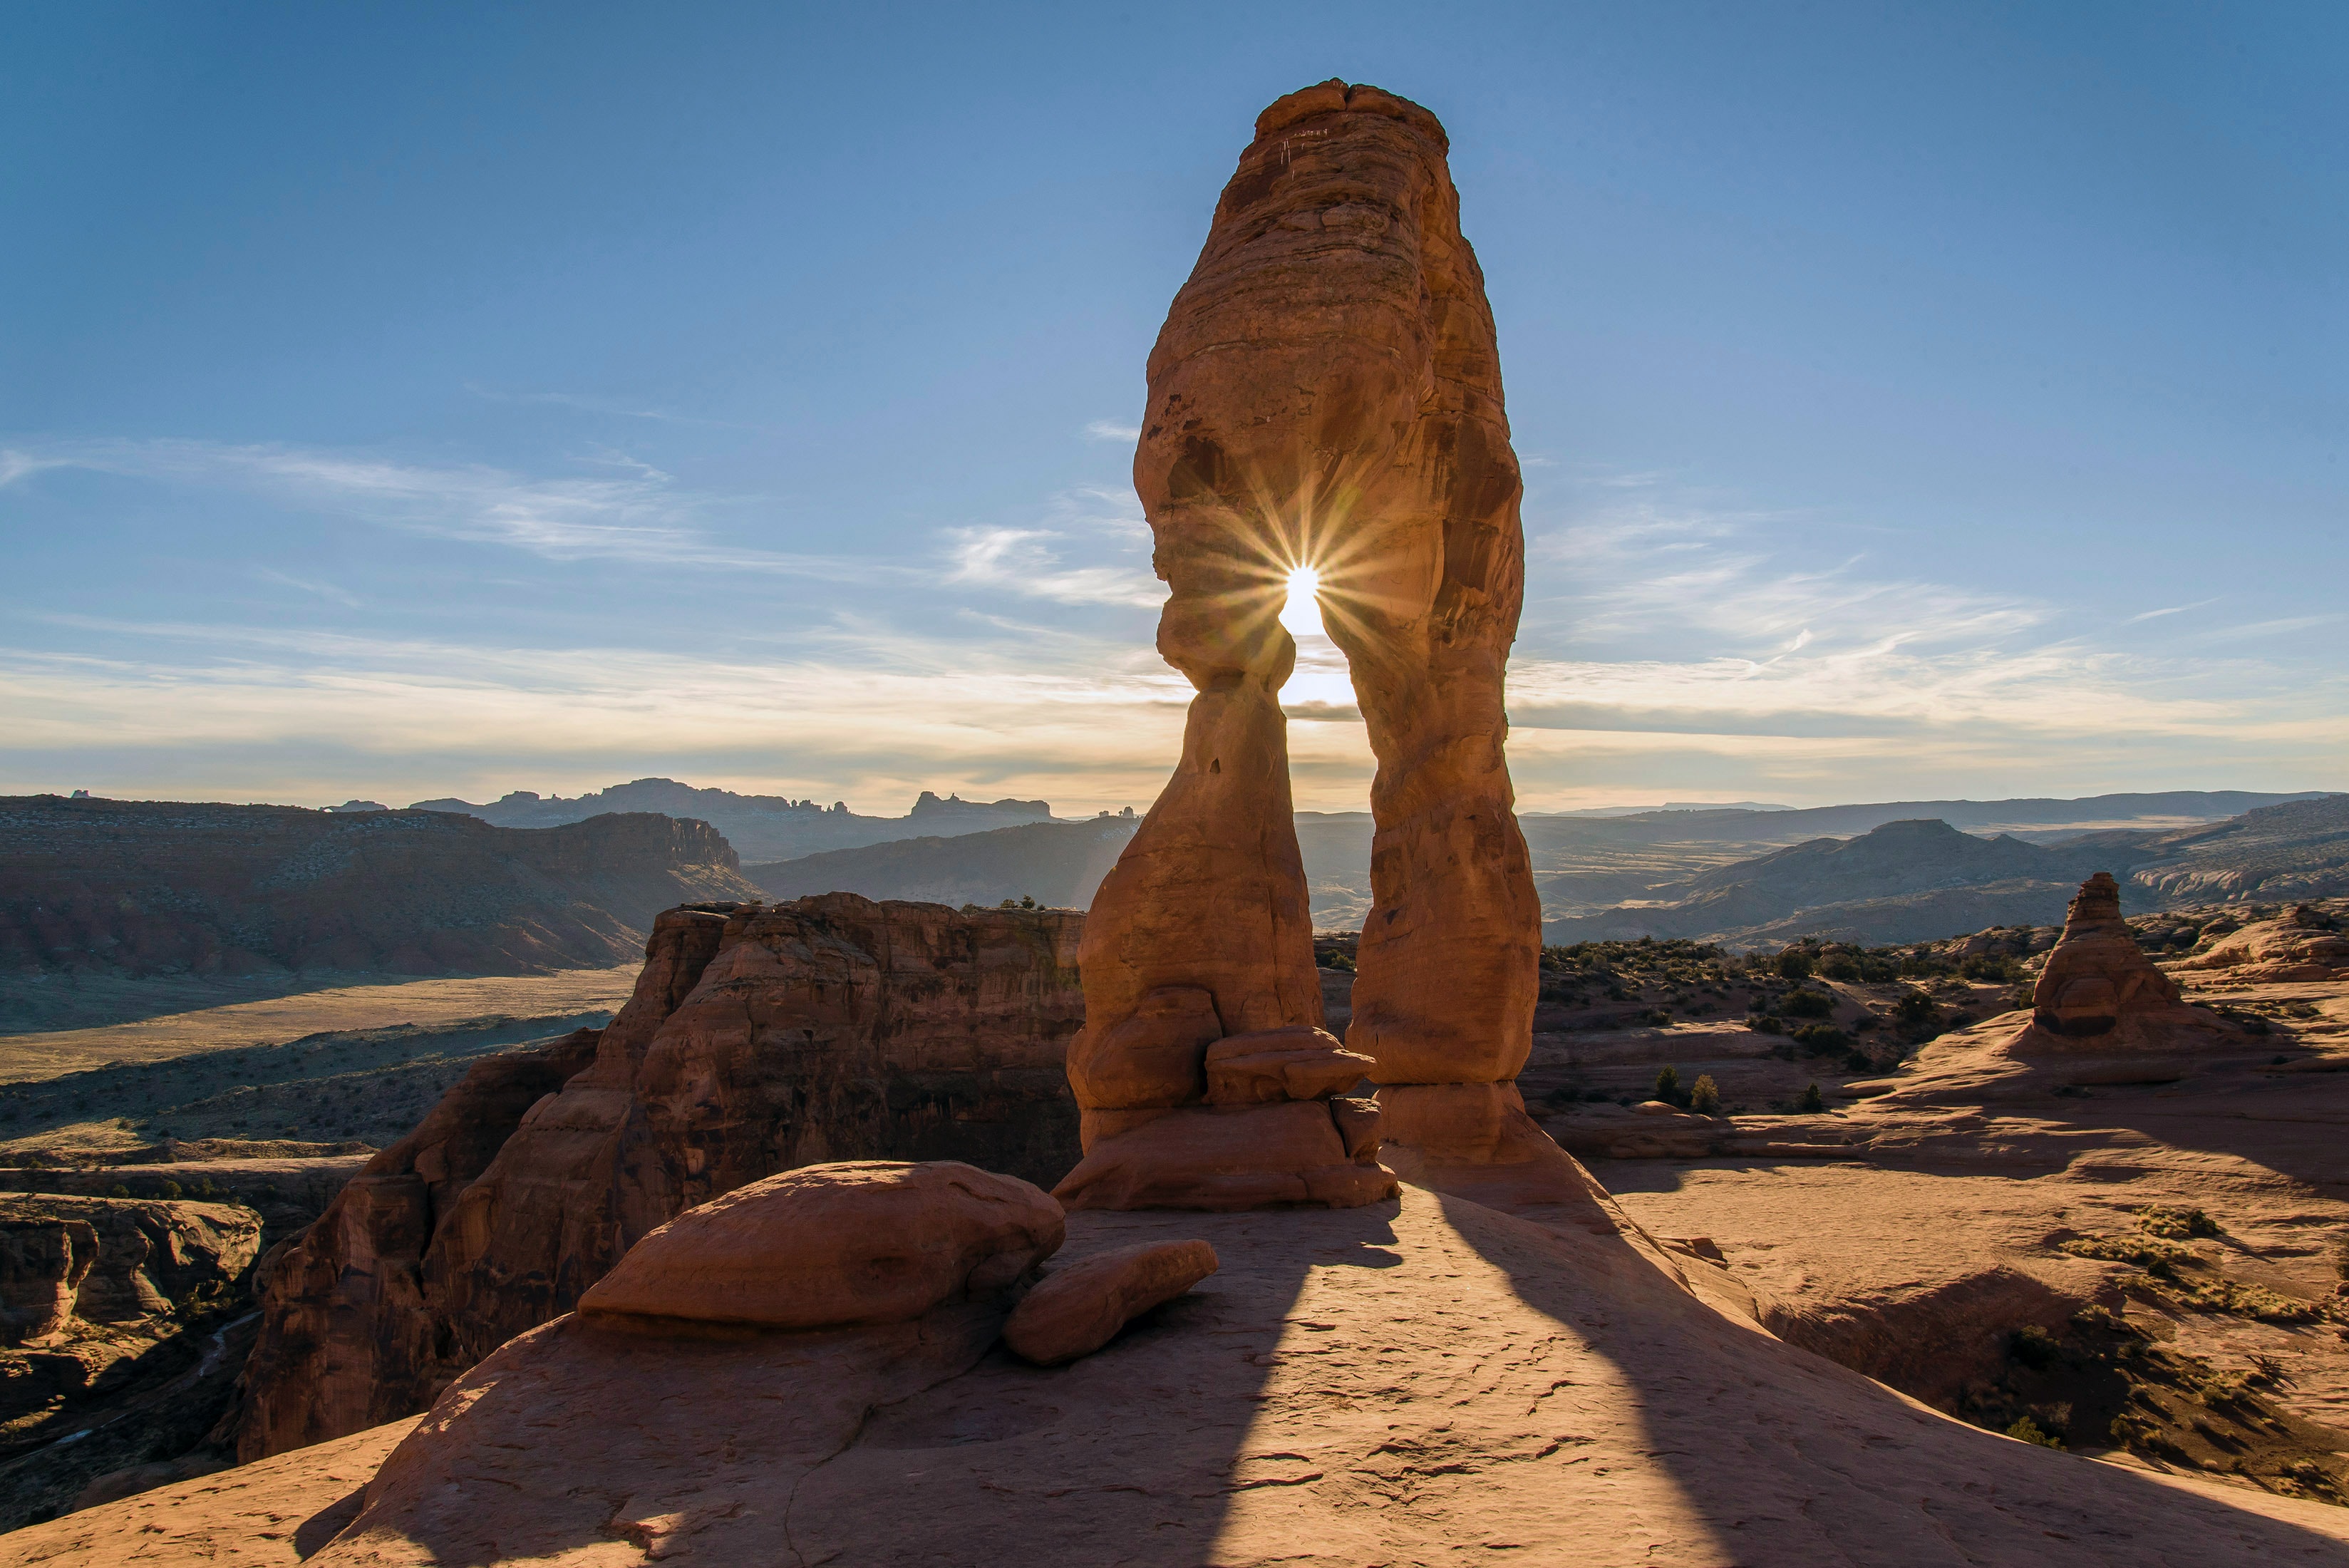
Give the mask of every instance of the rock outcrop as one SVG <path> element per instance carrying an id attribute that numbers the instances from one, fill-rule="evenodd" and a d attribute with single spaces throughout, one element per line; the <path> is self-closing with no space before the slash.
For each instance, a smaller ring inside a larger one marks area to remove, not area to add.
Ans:
<path id="1" fill-rule="evenodd" d="M 1504 1084 L 1528 1051 L 1538 956 L 1538 908 L 1503 753 L 1502 677 L 1522 597 L 1521 482 L 1508 437 L 1492 318 L 1474 253 L 1461 234 L 1444 129 L 1426 109 L 1374 88 L 1331 81 L 1285 97 L 1263 113 L 1148 362 L 1149 400 L 1133 472 L 1155 538 L 1154 567 L 1171 587 L 1157 647 L 1195 688 L 1176 772 L 1095 898 L 1083 961 L 1088 1012 L 1078 1083 L 1089 1158 L 1120 1162 L 1134 1179 L 1098 1185 L 1082 1169 L 1061 1190 L 1071 1203 L 1179 1202 L 1185 1147 L 1247 1142 L 1237 1125 L 1264 1126 L 1258 1168 L 1287 1179 L 1279 1201 L 1365 1203 L 1392 1190 L 1372 1163 L 1350 1179 L 1336 1174 L 1338 1133 L 1312 1134 L 1281 1105 L 1208 1110 L 1204 1054 L 1225 1037 L 1318 1028 L 1322 1020 L 1278 696 L 1297 653 L 1278 618 L 1292 569 L 1317 571 L 1326 625 L 1348 658 L 1380 768 L 1373 786 L 1372 913 L 1364 929 L 1347 1048 L 1370 1060 L 1385 1105 L 1431 1085 Z M 1304 1077 L 1323 1084 L 1343 1074 L 1336 1059 Z M 1228 1184 L 1201 1198 L 1222 1207 Z"/>
<path id="2" fill-rule="evenodd" d="M 96 1250 L 86 1264 L 78 1256 L 66 1266 L 74 1278 L 71 1315 L 94 1323 L 125 1323 L 227 1302 L 257 1258 L 262 1225 L 252 1210 L 226 1204 L 33 1195 L 0 1198 L 0 1218 L 38 1225 L 61 1224 L 78 1240 L 85 1232 Z"/>
<path id="3" fill-rule="evenodd" d="M 2097 872 L 2084 882 L 2069 907 L 2062 938 L 2047 955 L 2033 989 L 2032 1023 L 2009 1047 L 2015 1055 L 2167 1052 L 2220 1043 L 2237 1032 L 2213 1013 L 2184 1004 L 2176 984 L 2146 956 L 2122 918 L 2117 884 L 2109 873 Z"/>
<path id="4" fill-rule="evenodd" d="M 78 1293 L 96 1262 L 98 1244 L 94 1229 L 85 1220 L 35 1214 L 0 1216 L 0 1341 L 10 1345 L 42 1340 L 63 1330 L 71 1320 Z"/>
<path id="5" fill-rule="evenodd" d="M 2227 971 L 2230 979 L 2250 981 L 2328 981 L 2349 978 L 2349 937 L 2343 936 L 2336 922 L 2311 906 L 2301 905 L 2281 919 L 2250 924 L 2219 940 L 2209 951 L 2179 961 L 2170 967 L 2178 971 Z"/>
<path id="6" fill-rule="evenodd" d="M 1021 1300 L 1004 1325 L 1005 1345 L 1023 1359 L 1040 1366 L 1061 1365 L 1097 1351 L 1135 1317 L 1176 1297 L 1216 1272 L 1219 1264 L 1212 1244 L 1197 1240 L 1140 1242 L 1095 1253 L 1050 1275 Z"/>
<path id="7" fill-rule="evenodd" d="M 781 1171 L 837 1159 L 953 1159 L 1049 1183 L 1076 1160 L 1076 1119 L 1064 1075 L 1067 1047 L 1083 1016 L 1074 964 L 1084 918 L 1068 911 L 968 910 L 833 895 L 781 905 L 686 906 L 659 917 L 634 996 L 605 1029 L 573 1036 L 547 1054 L 492 1058 L 404 1143 L 387 1151 L 269 1275 L 262 1346 L 252 1366 L 239 1451 L 247 1459 L 342 1435 L 423 1408 L 450 1380 L 511 1338 L 572 1309 L 636 1242 L 687 1210 Z"/>

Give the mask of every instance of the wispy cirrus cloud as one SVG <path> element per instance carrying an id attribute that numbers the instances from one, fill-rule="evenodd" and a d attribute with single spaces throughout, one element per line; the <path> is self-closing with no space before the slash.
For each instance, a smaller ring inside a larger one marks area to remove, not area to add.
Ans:
<path id="1" fill-rule="evenodd" d="M 1166 590 L 1154 578 L 1131 567 L 1112 566 L 1066 566 L 1050 544 L 1066 536 L 1059 530 L 995 526 L 950 529 L 952 566 L 946 577 L 948 583 L 978 585 L 1071 605 L 1118 605 L 1154 608 L 1164 601 Z"/>
<path id="2" fill-rule="evenodd" d="M 1138 441 L 1142 432 L 1139 426 L 1109 420 L 1094 420 L 1084 426 L 1084 434 L 1095 441 L 1130 442 Z"/>
<path id="3" fill-rule="evenodd" d="M 347 590 L 328 582 L 303 577 L 274 568 L 264 567 L 257 570 L 255 576 L 263 579 L 295 588 L 348 607 L 359 607 L 360 600 Z"/>
<path id="4" fill-rule="evenodd" d="M 419 534 L 514 548 L 553 560 L 610 559 L 652 566 L 724 568 L 843 582 L 874 582 L 905 576 L 910 569 L 893 563 L 847 556 L 770 551 L 734 545 L 712 536 L 706 520 L 720 499 L 694 493 L 655 467 L 617 454 L 589 460 L 619 474 L 533 478 L 488 465 L 430 466 L 376 456 L 271 444 L 231 444 L 183 440 L 58 441 L 0 450 L 0 484 L 48 470 L 77 469 L 199 485 L 222 485 L 265 491 L 312 507 Z"/>

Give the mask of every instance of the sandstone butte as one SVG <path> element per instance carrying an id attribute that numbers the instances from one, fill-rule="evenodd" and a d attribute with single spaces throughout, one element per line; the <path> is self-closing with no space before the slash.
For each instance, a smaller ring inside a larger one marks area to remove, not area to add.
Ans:
<path id="1" fill-rule="evenodd" d="M 1137 469 L 1174 595 L 1161 645 L 1198 687 L 1182 764 L 1083 933 L 1088 1029 L 1069 1057 L 1086 1141 L 1060 1248 L 985 1245 L 989 1219 L 943 1201 L 895 1229 L 862 1205 L 922 1178 L 804 1172 L 667 1232 L 617 1312 L 573 1311 L 516 1335 L 455 1377 L 427 1414 L 36 1526 L 0 1542 L 0 1562 L 422 1563 L 1426 1563 L 1516 1553 L 1539 1563 L 2335 1563 L 2349 1548 L 2349 1511 L 2203 1480 L 2095 1462 L 1967 1427 L 1765 1332 L 1691 1243 L 1661 1246 L 1526 1118 L 1513 1089 L 1532 1003 L 1532 893 L 1500 763 L 1499 672 L 1516 607 L 1516 491 L 1485 314 L 1433 116 L 1378 89 L 1330 82 L 1268 109 L 1151 366 L 1152 406 Z M 600 1278 L 618 1244 L 770 1172 L 730 1137 L 723 1064 L 759 1050 L 787 1056 L 828 992 L 813 983 L 759 1005 L 783 964 L 767 920 L 817 954 L 835 951 L 797 907 L 672 926 L 637 994 L 666 1021 L 615 1020 L 589 1068 L 532 1110 L 432 1236 L 518 1287 L 576 1255 Z M 1272 624 L 1283 544 L 1323 566 L 1379 755 L 1377 905 L 1346 1048 L 1319 1033 L 1276 700 L 1291 650 Z M 999 1344 L 1034 1262 L 1038 1296 L 1168 1243 L 1205 1243 L 1218 1270 L 1073 1363 L 1031 1366 Z M 900 1279 L 883 1322 L 842 1305 L 785 1325 L 707 1313 L 705 1281 L 748 1292 L 705 1243 L 760 1213 L 843 1276 Z M 2067 1042 L 2113 983 L 2111 1035 L 2163 1002 L 2115 951 L 2095 958 L 2100 906 L 2083 897 L 2075 970 L 2046 1003 Z M 502 1232 L 498 1165 L 566 1195 Z M 847 1204 L 819 1226 L 788 1206 L 815 1189 Z M 1380 1085 L 1375 1108 L 1339 1092 L 1359 1066 Z M 905 1231 L 936 1266 L 898 1271 Z"/>
<path id="2" fill-rule="evenodd" d="M 1056 1190 L 1072 1207 L 1246 1208 L 1272 1200 L 1358 1206 L 1394 1191 L 1381 1137 L 1403 1159 L 1483 1160 L 1545 1144 L 1508 1087 L 1529 1050 L 1539 950 L 1537 902 L 1504 756 L 1503 676 L 1522 600 L 1521 474 L 1509 441 L 1493 318 L 1448 170 L 1446 133 L 1425 109 L 1374 88 L 1331 81 L 1282 98 L 1261 115 L 1148 361 L 1148 404 L 1133 471 L 1170 594 L 1156 645 L 1195 690 L 1174 774 L 1099 889 L 1081 955 L 1087 1023 L 1071 1058 L 1087 1158 Z M 1377 761 L 1371 890 L 1345 1046 L 1318 1033 L 1323 1021 L 1278 697 L 1297 653 L 1278 618 L 1292 570 L 1317 572 L 1326 628 L 1346 654 Z M 1279 1094 L 1235 1099 L 1210 1082 L 1216 1059 L 1286 1051 L 1296 1064 Z M 1363 1075 L 1378 1084 L 1377 1112 L 1312 1113 Z"/>

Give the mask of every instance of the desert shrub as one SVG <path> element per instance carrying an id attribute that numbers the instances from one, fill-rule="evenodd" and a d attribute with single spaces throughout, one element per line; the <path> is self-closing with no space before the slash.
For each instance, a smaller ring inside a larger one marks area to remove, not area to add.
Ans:
<path id="1" fill-rule="evenodd" d="M 2061 1450 L 2064 1446 L 2060 1439 L 2044 1431 L 2030 1416 L 2021 1417 L 2006 1428 L 2004 1435 L 2023 1441 Z"/>
<path id="2" fill-rule="evenodd" d="M 1775 971 L 1784 978 L 1796 980 L 1807 978 L 1815 971 L 1815 961 L 1812 953 L 1799 948 L 1789 948 L 1777 955 L 1775 961 Z"/>
<path id="3" fill-rule="evenodd" d="M 1792 1029 L 1791 1037 L 1802 1049 L 1805 1054 L 1814 1055 L 1847 1052 L 1854 1046 L 1850 1036 L 1831 1024 L 1821 1023 L 1808 1023 Z"/>
<path id="4" fill-rule="evenodd" d="M 114 1199 L 129 1199 L 131 1195 L 126 1186 L 120 1183 L 117 1183 L 109 1190 L 108 1197 Z"/>
<path id="5" fill-rule="evenodd" d="M 2139 1227 L 2149 1236 L 2172 1239 L 2189 1237 L 2215 1237 L 2220 1233 L 2218 1225 L 2199 1208 L 2183 1210 L 2155 1204 L 2141 1210 L 2138 1217 Z"/>
<path id="6" fill-rule="evenodd" d="M 1770 1034 L 1783 1034 L 1785 1031 L 1785 1025 L 1783 1020 L 1773 1014 L 1750 1014 L 1746 1020 L 1746 1026 L 1751 1031 Z"/>
<path id="7" fill-rule="evenodd" d="M 2021 979 L 2023 972 L 2019 961 L 2009 956 L 1980 955 L 1963 960 L 1958 971 L 1967 980 L 1987 982 L 2012 982 Z"/>
<path id="8" fill-rule="evenodd" d="M 1818 1085 L 1815 1082 L 1808 1085 L 1797 1103 L 1797 1109 L 1803 1112 L 1821 1112 L 1825 1110 L 1824 1102 Z"/>
<path id="9" fill-rule="evenodd" d="M 1655 1081 L 1653 1098 L 1676 1106 L 1685 1104 L 1687 1098 L 1680 1086 L 1679 1075 L 1675 1067 L 1667 1064 L 1659 1073 Z"/>
<path id="10" fill-rule="evenodd" d="M 1833 981 L 1852 982 L 1861 980 L 1863 971 L 1860 965 L 1850 956 L 1838 954 L 1830 956 L 1821 962 L 1818 971 L 1822 977 Z"/>
<path id="11" fill-rule="evenodd" d="M 1777 1010 L 1783 1016 L 1820 1019 L 1830 1017 L 1835 1010 L 1836 999 L 1828 993 L 1806 989 L 1796 989 L 1779 1000 Z"/>
<path id="12" fill-rule="evenodd" d="M 2009 1337 L 2007 1352 L 2010 1358 L 2033 1370 L 2044 1370 L 2061 1359 L 2061 1347 L 2056 1339 L 2038 1325 L 2026 1325 L 2014 1331 Z"/>
<path id="13" fill-rule="evenodd" d="M 1701 1115 L 1714 1116 L 1720 1114 L 1722 1103 L 1716 1081 L 1709 1075 L 1700 1075 L 1692 1090 L 1689 1103 L 1690 1108 Z"/>
<path id="14" fill-rule="evenodd" d="M 1671 1024 L 1672 1014 L 1670 1010 L 1662 1008 L 1653 1008 L 1642 1012 L 1636 1015 L 1636 1022 L 1645 1025 L 1661 1027 Z"/>
<path id="15" fill-rule="evenodd" d="M 166 1179 L 160 1184 L 161 1196 L 166 1199 L 179 1199 L 182 1194 L 182 1188 L 176 1180 Z"/>
<path id="16" fill-rule="evenodd" d="M 2121 1262 L 2149 1270 L 2194 1260 L 2192 1250 L 2170 1240 L 2141 1236 L 2130 1237 L 2072 1239 L 2059 1243 L 2059 1250 L 2077 1257 Z"/>

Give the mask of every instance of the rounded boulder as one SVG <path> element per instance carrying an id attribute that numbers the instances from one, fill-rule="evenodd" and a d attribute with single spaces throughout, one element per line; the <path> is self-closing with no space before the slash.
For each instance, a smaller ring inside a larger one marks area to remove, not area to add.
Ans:
<path id="1" fill-rule="evenodd" d="M 644 1237 L 579 1300 L 582 1312 L 807 1329 L 910 1321 L 942 1304 L 999 1296 L 1061 1247 L 1066 1228 L 1063 1210 L 1052 1197 L 1027 1182 L 959 1163 L 864 1161 L 810 1166 L 764 1179 L 688 1211 Z"/>

